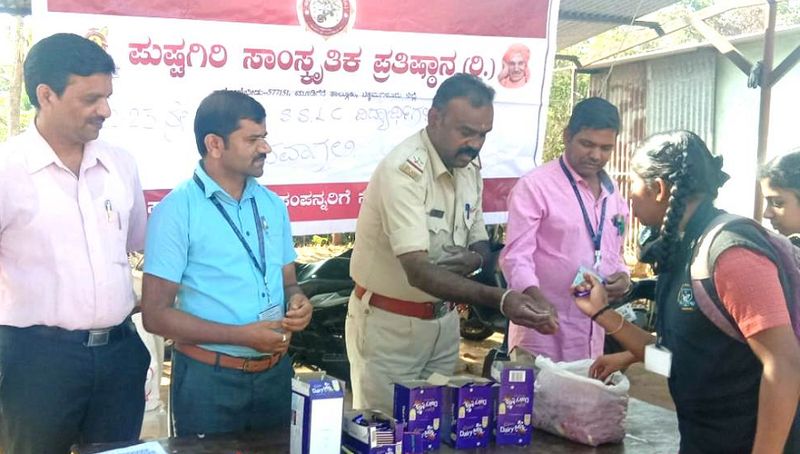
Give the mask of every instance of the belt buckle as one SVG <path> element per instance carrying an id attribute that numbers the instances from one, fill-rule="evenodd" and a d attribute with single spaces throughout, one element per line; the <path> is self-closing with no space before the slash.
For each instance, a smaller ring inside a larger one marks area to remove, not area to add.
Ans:
<path id="1" fill-rule="evenodd" d="M 250 370 L 251 362 L 250 358 L 244 358 L 243 361 L 241 368 L 242 371 L 248 373 L 252 373 L 252 370 Z"/>
<path id="2" fill-rule="evenodd" d="M 441 301 L 433 303 L 434 314 L 434 318 L 438 319 L 450 312 L 450 303 L 446 301 Z"/>
<path id="3" fill-rule="evenodd" d="M 244 372 L 249 373 L 253 373 L 258 372 L 254 363 L 262 361 L 267 360 L 271 357 L 269 356 L 256 357 L 252 358 L 248 357 L 243 358 L 243 362 L 240 369 Z"/>
<path id="4" fill-rule="evenodd" d="M 98 330 L 90 330 L 88 338 L 84 346 L 91 347 L 102 346 L 107 345 L 110 339 L 110 335 L 111 329 L 102 329 Z"/>

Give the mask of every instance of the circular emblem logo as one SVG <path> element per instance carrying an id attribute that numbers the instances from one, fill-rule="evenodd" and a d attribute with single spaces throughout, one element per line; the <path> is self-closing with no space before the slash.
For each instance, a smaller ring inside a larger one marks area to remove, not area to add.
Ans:
<path id="1" fill-rule="evenodd" d="M 298 0 L 298 15 L 301 20 L 309 29 L 318 34 L 324 36 L 332 36 L 342 31 L 351 27 L 355 17 L 355 0 Z"/>
<path id="2" fill-rule="evenodd" d="M 104 50 L 108 51 L 108 43 L 107 38 L 108 32 L 107 27 L 101 29 L 95 28 L 91 28 L 85 33 L 84 37 L 94 42 L 98 45 Z"/>

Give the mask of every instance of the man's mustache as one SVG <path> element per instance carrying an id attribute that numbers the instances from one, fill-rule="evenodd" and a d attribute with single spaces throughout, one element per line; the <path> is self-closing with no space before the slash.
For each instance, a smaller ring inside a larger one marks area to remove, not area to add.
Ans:
<path id="1" fill-rule="evenodd" d="M 254 163 L 260 160 L 266 160 L 267 154 L 265 153 L 260 153 L 253 159 L 253 163 Z"/>
<path id="2" fill-rule="evenodd" d="M 465 146 L 458 149 L 457 155 L 463 154 L 468 156 L 472 159 L 476 158 L 478 155 L 480 151 L 481 150 L 473 147 Z"/>

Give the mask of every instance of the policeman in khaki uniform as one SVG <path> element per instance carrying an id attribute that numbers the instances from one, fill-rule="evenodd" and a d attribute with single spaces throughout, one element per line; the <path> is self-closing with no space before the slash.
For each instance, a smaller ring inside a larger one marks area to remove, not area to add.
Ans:
<path id="1" fill-rule="evenodd" d="M 556 332 L 558 325 L 556 313 L 547 303 L 539 303 L 521 293 L 483 285 L 468 279 L 489 264 L 490 251 L 481 208 L 482 184 L 479 166 L 474 162 L 493 123 L 493 90 L 473 75 L 458 74 L 443 82 L 434 97 L 426 128 L 412 135 L 390 152 L 377 167 L 368 186 L 357 224 L 350 273 L 357 285 L 350 298 L 346 329 L 346 338 L 353 392 L 353 407 L 392 410 L 393 382 L 426 378 L 433 372 L 449 375 L 453 373 L 458 359 L 459 321 L 451 301 L 497 307 L 514 322 L 548 333 Z"/>

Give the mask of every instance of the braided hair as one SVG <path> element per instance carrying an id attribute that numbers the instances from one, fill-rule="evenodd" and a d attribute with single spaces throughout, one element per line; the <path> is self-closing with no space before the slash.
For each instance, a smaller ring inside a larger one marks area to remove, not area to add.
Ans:
<path id="1" fill-rule="evenodd" d="M 684 130 L 655 134 L 649 138 L 634 153 L 631 160 L 631 169 L 648 184 L 652 184 L 658 177 L 670 185 L 669 203 L 659 233 L 660 241 L 653 245 L 652 255 L 657 269 L 669 268 L 680 242 L 679 225 L 685 212 L 688 200 L 698 195 L 704 195 L 712 200 L 716 198 L 720 187 L 728 180 L 729 176 L 722 170 L 722 157 L 713 155 L 699 136 L 692 132 Z"/>

